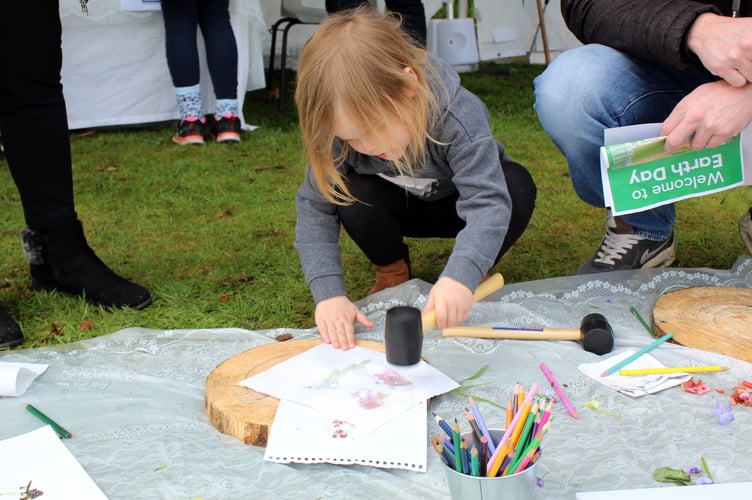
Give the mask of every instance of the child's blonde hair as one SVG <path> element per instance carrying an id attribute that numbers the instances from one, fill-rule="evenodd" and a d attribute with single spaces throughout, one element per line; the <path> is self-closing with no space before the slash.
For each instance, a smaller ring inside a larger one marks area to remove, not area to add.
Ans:
<path id="1" fill-rule="evenodd" d="M 351 151 L 345 142 L 342 153 L 334 158 L 333 148 L 335 119 L 338 112 L 344 112 L 368 133 L 387 146 L 381 130 L 391 122 L 399 120 L 409 133 L 410 139 L 404 157 L 394 162 L 398 172 L 410 174 L 425 156 L 427 140 L 432 140 L 429 133 L 439 114 L 437 99 L 428 84 L 427 73 L 432 66 L 428 63 L 426 51 L 416 45 L 401 27 L 399 19 L 391 14 L 381 15 L 369 7 L 361 7 L 355 10 L 330 16 L 321 24 L 305 46 L 300 56 L 295 96 L 303 141 L 318 188 L 327 201 L 337 204 L 347 204 L 355 201 L 346 186 L 344 177 L 337 168 Z M 414 75 L 407 73 L 405 68 L 412 68 Z"/>

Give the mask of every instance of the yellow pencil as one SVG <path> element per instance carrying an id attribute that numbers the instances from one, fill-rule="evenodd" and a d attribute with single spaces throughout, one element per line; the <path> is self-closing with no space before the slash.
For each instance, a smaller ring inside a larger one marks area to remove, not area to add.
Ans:
<path id="1" fill-rule="evenodd" d="M 625 369 L 619 370 L 619 375 L 635 376 L 638 375 L 665 374 L 683 372 L 689 373 L 696 372 L 711 372 L 728 370 L 729 366 L 688 366 L 684 367 L 668 367 L 654 368 L 632 369 Z"/>

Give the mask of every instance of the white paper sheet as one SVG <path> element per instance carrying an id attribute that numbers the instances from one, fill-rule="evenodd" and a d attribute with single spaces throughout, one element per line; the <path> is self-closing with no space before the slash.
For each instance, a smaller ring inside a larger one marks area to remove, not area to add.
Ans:
<path id="1" fill-rule="evenodd" d="M 680 384 L 690 379 L 690 374 L 682 373 L 636 376 L 623 376 L 616 373 L 603 377 L 602 373 L 638 351 L 630 348 L 603 360 L 597 362 L 580 364 L 578 367 L 581 372 L 600 383 L 629 396 L 638 397 L 658 392 Z M 628 365 L 629 369 L 648 368 L 661 368 L 666 367 L 647 352 Z"/>
<path id="2" fill-rule="evenodd" d="M 427 464 L 427 405 L 425 401 L 415 405 L 401 415 L 372 433 L 366 433 L 340 420 L 336 420 L 307 406 L 289 401 L 281 400 L 268 439 L 264 460 L 279 463 L 329 463 L 343 465 L 357 464 L 382 468 L 396 468 L 424 472 Z"/>
<path id="3" fill-rule="evenodd" d="M 609 491 L 576 492 L 576 500 L 632 500 L 636 499 L 645 500 L 679 500 L 742 499 L 749 498 L 752 487 L 752 482 L 739 483 L 717 484 L 686 486 L 662 487 Z"/>
<path id="4" fill-rule="evenodd" d="M 107 498 L 61 441 L 49 425 L 33 431 L 0 441 L 0 494 L 25 491 L 30 482 L 30 489 L 37 489 L 44 492 L 40 499 L 55 499 L 78 498 L 90 500 L 105 499 Z M 15 495 L 16 499 L 21 495 Z"/>
<path id="5" fill-rule="evenodd" d="M 35 378 L 43 373 L 47 369 L 48 365 L 44 364 L 25 363 L 15 362 L 0 362 L 0 396 L 7 396 L 16 397 L 24 394 Z"/>
<path id="6" fill-rule="evenodd" d="M 242 381 L 238 384 L 283 400 L 287 400 L 307 405 L 324 414 L 347 422 L 358 427 L 362 432 L 371 432 L 417 404 L 456 388 L 458 384 L 441 372 L 422 361 L 415 365 L 406 367 L 390 365 L 386 360 L 385 354 L 360 347 L 345 351 L 334 349 L 329 345 L 322 344 L 282 362 L 270 369 Z"/>

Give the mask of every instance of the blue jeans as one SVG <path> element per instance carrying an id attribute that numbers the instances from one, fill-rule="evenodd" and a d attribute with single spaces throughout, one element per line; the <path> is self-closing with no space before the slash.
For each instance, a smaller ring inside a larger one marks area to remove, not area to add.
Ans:
<path id="1" fill-rule="evenodd" d="M 576 193 L 582 200 L 596 207 L 604 207 L 599 154 L 605 129 L 635 124 L 663 122 L 680 100 L 699 85 L 717 79 L 703 69 L 680 70 L 666 65 L 646 62 L 605 46 L 592 44 L 569 50 L 557 57 L 535 81 L 535 108 L 543 128 L 566 158 L 572 183 Z M 651 240 L 664 240 L 672 234 L 675 218 L 674 204 L 670 204 L 646 211 L 620 216 L 623 221 L 633 226 L 637 234 Z"/>

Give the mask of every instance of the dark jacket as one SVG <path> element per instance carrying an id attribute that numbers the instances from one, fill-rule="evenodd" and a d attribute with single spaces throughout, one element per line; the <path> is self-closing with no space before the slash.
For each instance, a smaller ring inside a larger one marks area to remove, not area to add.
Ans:
<path id="1" fill-rule="evenodd" d="M 562 0 L 561 7 L 563 18 L 574 35 L 584 44 L 597 43 L 611 47 L 638 58 L 658 63 L 664 63 L 682 69 L 701 66 L 698 58 L 686 48 L 686 38 L 691 25 L 700 14 L 708 12 L 726 15 L 731 13 L 731 0 L 698 1 L 678 0 Z M 743 1 L 741 3 L 741 16 L 752 16 L 752 1 Z"/>

